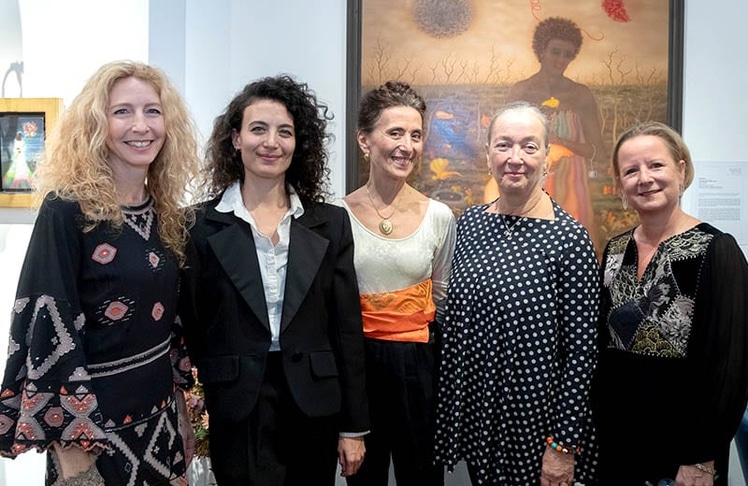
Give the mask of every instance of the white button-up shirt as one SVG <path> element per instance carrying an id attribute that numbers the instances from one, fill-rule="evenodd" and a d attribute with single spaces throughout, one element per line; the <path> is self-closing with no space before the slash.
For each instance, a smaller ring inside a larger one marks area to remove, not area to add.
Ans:
<path id="1" fill-rule="evenodd" d="M 260 233 L 252 216 L 245 206 L 242 197 L 240 184 L 238 180 L 225 191 L 219 203 L 216 207 L 216 211 L 223 213 L 233 212 L 235 216 L 245 221 L 250 225 L 256 249 L 256 254 L 260 268 L 271 331 L 271 342 L 270 351 L 280 351 L 279 334 L 285 290 L 290 234 L 291 218 L 298 218 L 305 212 L 300 199 L 293 188 L 289 187 L 290 208 L 281 220 L 277 229 L 279 238 L 278 243 L 274 246 L 269 236 Z"/>

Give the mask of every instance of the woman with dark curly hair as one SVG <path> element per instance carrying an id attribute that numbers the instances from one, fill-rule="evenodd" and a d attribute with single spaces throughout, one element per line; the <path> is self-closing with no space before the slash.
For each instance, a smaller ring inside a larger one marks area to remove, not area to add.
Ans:
<path id="1" fill-rule="evenodd" d="M 582 34 L 575 22 L 564 18 L 552 17 L 539 23 L 534 32 L 532 47 L 535 55 L 540 64 L 540 70 L 530 77 L 515 84 L 509 91 L 506 98 L 507 103 L 522 100 L 528 101 L 541 109 L 551 120 L 551 145 L 549 155 L 550 168 L 544 188 L 563 208 L 586 227 L 595 243 L 600 244 L 596 239 L 596 230 L 589 186 L 589 176 L 595 176 L 594 161 L 607 160 L 606 150 L 603 143 L 597 103 L 590 89 L 583 84 L 574 81 L 564 75 L 568 65 L 578 56 L 582 43 Z"/>
<path id="2" fill-rule="evenodd" d="M 210 447 L 213 470 L 219 485 L 283 485 L 334 484 L 336 468 L 336 448 L 344 477 L 355 473 L 364 458 L 363 436 L 369 428 L 364 372 L 362 322 L 353 257 L 353 238 L 346 210 L 323 202 L 328 171 L 326 146 L 327 109 L 307 86 L 284 75 L 260 79 L 246 86 L 216 120 L 207 146 L 206 191 L 213 199 L 198 206 L 188 254 L 190 266 L 185 273 L 182 315 L 191 356 L 203 384 L 210 421 Z"/>

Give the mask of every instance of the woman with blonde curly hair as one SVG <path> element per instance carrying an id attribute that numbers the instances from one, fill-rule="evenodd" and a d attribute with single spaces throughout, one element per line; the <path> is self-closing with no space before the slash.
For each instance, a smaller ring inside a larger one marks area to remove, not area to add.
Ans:
<path id="1" fill-rule="evenodd" d="M 19 281 L 12 319 L 8 360 L 1 390 L 0 415 L 5 421 L 0 433 L 0 454 L 12 457 L 31 449 L 48 450 L 46 484 L 64 485 L 183 484 L 194 438 L 186 422 L 177 419 L 185 410 L 183 396 L 176 387 L 189 385 L 191 374 L 176 316 L 179 270 L 185 259 L 186 227 L 191 214 L 184 209 L 187 185 L 199 168 L 195 126 L 179 94 L 160 70 L 139 62 L 121 61 L 106 64 L 94 74 L 51 131 L 35 182 L 39 211 Z"/>

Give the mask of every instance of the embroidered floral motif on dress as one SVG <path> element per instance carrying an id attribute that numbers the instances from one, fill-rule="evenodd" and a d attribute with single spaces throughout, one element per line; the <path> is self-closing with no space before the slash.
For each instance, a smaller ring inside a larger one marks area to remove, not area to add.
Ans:
<path id="1" fill-rule="evenodd" d="M 35 447 L 36 443 L 48 440 L 47 431 L 54 432 L 53 436 L 59 433 L 59 438 L 62 443 L 76 442 L 86 449 L 105 439 L 104 432 L 93 423 L 99 413 L 97 400 L 87 387 L 82 385 L 77 388 L 73 394 L 69 394 L 64 385 L 58 392 L 41 392 L 32 382 L 28 382 L 22 394 L 22 400 L 2 400 L 4 411 L 17 409 L 18 417 L 16 424 L 10 414 L 0 414 L 3 433 L 15 426 L 15 443 L 12 448 L 14 455 Z"/>
<path id="2" fill-rule="evenodd" d="M 112 320 L 117 321 L 123 318 L 128 310 L 127 306 L 121 302 L 117 301 L 109 303 L 104 313 L 105 316 Z"/>
<path id="3" fill-rule="evenodd" d="M 148 249 L 146 252 L 146 259 L 150 268 L 155 272 L 156 272 L 162 269 L 165 263 L 166 258 L 159 250 L 155 249 Z"/>
<path id="4" fill-rule="evenodd" d="M 130 319 L 134 312 L 134 301 L 125 297 L 121 297 L 116 300 L 107 300 L 101 303 L 97 311 L 97 317 L 99 322 L 104 325 L 111 325 L 117 322 L 124 322 Z"/>
<path id="5" fill-rule="evenodd" d="M 114 260 L 117 252 L 116 248 L 111 245 L 107 243 L 103 243 L 96 247 L 92 256 L 93 260 L 103 265 L 110 263 Z"/>
<path id="6" fill-rule="evenodd" d="M 685 291 L 675 277 L 674 265 L 678 262 L 689 262 L 698 269 L 703 255 L 714 235 L 693 229 L 662 242 L 642 275 L 641 280 L 637 278 L 637 261 L 634 244 L 630 232 L 611 241 L 608 251 L 604 285 L 609 288 L 613 308 L 608 319 L 611 336 L 610 347 L 650 356 L 685 357 L 694 317 L 694 296 Z"/>
<path id="7" fill-rule="evenodd" d="M 152 310 L 151 314 L 153 318 L 155 321 L 159 321 L 162 317 L 165 311 L 164 307 L 160 302 L 156 302 L 153 307 Z"/>

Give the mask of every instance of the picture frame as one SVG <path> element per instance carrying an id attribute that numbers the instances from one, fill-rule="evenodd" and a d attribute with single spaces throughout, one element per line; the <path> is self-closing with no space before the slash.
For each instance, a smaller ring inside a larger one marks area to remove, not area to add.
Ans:
<path id="1" fill-rule="evenodd" d="M 588 87 L 596 100 L 602 148 L 593 147 L 592 158 L 581 156 L 589 199 L 587 215 L 578 215 L 559 201 L 566 210 L 586 226 L 600 255 L 607 239 L 637 224 L 636 214 L 623 208 L 613 182 L 609 158 L 618 134 L 636 122 L 654 120 L 665 122 L 680 132 L 682 124 L 684 0 L 659 0 L 648 2 L 573 0 L 351 0 L 348 12 L 347 86 L 346 193 L 366 183 L 368 166 L 359 151 L 355 131 L 360 95 L 392 78 L 407 82 L 426 100 L 427 110 L 424 120 L 425 140 L 422 161 L 409 182 L 424 194 L 448 204 L 458 216 L 469 205 L 488 202 L 498 194 L 487 189 L 491 182 L 486 166 L 485 147 L 488 123 L 493 113 L 506 103 L 511 88 L 540 70 L 540 59 L 532 47 L 535 28 L 546 19 L 560 17 L 573 21 L 582 32 L 582 43 L 563 75 Z M 554 125 L 554 109 L 540 106 Z M 568 193 L 575 191 L 570 182 Z M 552 197 L 560 199 L 547 188 Z"/>
<path id="2" fill-rule="evenodd" d="M 61 98 L 0 98 L 0 207 L 32 207 L 31 182 L 38 157 L 43 152 L 47 132 L 56 122 L 63 109 L 63 102 Z"/>

